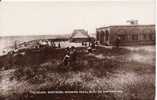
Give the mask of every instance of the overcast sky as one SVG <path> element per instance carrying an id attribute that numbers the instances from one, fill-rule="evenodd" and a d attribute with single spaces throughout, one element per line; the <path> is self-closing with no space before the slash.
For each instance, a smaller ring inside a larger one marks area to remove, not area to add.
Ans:
<path id="1" fill-rule="evenodd" d="M 100 27 L 106 25 L 111 25 L 128 24 L 125 20 L 134 19 L 139 20 L 139 24 L 154 24 L 155 22 L 155 6 L 153 1 L 143 0 L 136 0 L 138 1 L 133 0 L 133 1 L 122 2 L 118 1 L 95 2 L 1 2 L 0 5 L 0 35 L 32 35 L 36 35 L 41 34 L 39 35 L 56 34 L 67 34 L 71 33 L 74 29 L 84 29 L 88 30 L 89 33 L 95 33 L 97 27 Z"/>

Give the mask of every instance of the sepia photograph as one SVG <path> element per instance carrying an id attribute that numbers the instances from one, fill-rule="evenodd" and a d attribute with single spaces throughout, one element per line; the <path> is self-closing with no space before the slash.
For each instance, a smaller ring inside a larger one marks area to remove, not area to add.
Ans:
<path id="1" fill-rule="evenodd" d="M 155 68 L 156 52 L 155 48 L 156 46 L 155 39 L 156 35 L 155 22 L 155 0 L 130 0 L 114 1 L 110 0 L 98 1 L 44 1 L 20 1 L 2 0 L 0 3 L 0 100 L 155 100 Z"/>

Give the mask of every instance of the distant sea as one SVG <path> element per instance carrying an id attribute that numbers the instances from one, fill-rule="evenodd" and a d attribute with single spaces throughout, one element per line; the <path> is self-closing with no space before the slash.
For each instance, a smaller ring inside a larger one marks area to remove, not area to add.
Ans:
<path id="1" fill-rule="evenodd" d="M 70 36 L 68 35 L 40 35 L 36 36 L 0 36 L 0 54 L 1 56 L 4 49 L 14 45 L 15 41 L 16 41 L 17 44 L 24 42 L 31 41 L 32 40 L 43 39 L 47 39 L 62 38 L 67 38 Z"/>

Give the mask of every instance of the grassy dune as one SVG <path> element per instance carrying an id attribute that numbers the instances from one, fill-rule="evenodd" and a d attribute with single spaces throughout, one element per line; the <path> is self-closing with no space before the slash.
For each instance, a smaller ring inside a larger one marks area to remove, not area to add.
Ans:
<path id="1" fill-rule="evenodd" d="M 35 53 L 33 56 L 32 54 L 20 57 L 15 57 L 11 64 L 0 63 L 4 70 L 5 66 L 5 70 L 1 72 L 0 77 L 1 75 L 1 80 L 0 84 L 1 86 L 0 90 L 6 90 L 0 93 L 2 99 L 6 99 L 14 100 L 12 99 L 18 100 L 22 99 L 27 100 L 33 99 L 34 100 L 38 99 L 43 100 L 51 98 L 65 100 L 78 100 L 82 99 L 99 100 L 153 100 L 155 93 L 155 52 L 150 50 L 144 49 L 139 49 L 135 50 L 126 48 L 112 49 L 102 47 L 98 47 L 94 53 L 90 54 L 86 53 L 85 48 L 77 48 L 78 52 L 77 57 L 77 62 L 68 66 L 64 66 L 62 63 L 62 60 L 65 53 L 63 49 L 55 50 L 49 50 L 47 51 L 43 50 L 42 53 Z M 46 95 L 40 95 L 26 94 L 31 90 L 46 90 L 52 91 L 56 90 L 60 91 L 71 90 L 71 91 L 76 90 L 89 90 L 87 91 L 93 90 L 114 91 L 112 90 L 119 91 L 123 91 L 119 93 L 115 93 L 91 94 L 53 94 L 45 96 Z M 0 61 L 1 63 L 4 59 L 8 59 L 8 57 L 1 57 Z M 2 82 L 5 78 L 6 81 Z"/>

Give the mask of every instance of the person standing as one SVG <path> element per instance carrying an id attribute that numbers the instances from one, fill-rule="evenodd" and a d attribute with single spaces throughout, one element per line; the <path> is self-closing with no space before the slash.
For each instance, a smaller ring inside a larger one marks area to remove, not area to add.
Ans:
<path id="1" fill-rule="evenodd" d="M 60 41 L 58 44 L 58 48 L 61 48 Z"/>
<path id="2" fill-rule="evenodd" d="M 70 48 L 68 46 L 65 50 L 65 53 L 69 55 L 70 53 Z"/>
<path id="3" fill-rule="evenodd" d="M 70 62 L 71 64 L 75 64 L 76 63 L 76 59 L 77 55 L 76 48 L 73 46 L 72 45 L 70 52 Z"/>
<path id="4" fill-rule="evenodd" d="M 66 54 L 63 60 L 65 66 L 69 65 L 69 61 L 70 57 L 68 54 Z"/>
<path id="5" fill-rule="evenodd" d="M 116 43 L 116 47 L 119 48 L 120 38 L 120 36 L 117 36 Z"/>

